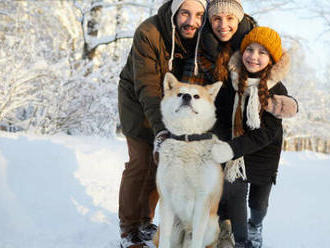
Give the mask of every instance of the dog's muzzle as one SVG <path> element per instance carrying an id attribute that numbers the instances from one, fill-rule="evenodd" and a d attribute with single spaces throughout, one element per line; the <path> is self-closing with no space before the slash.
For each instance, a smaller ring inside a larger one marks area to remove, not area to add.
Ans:
<path id="1" fill-rule="evenodd" d="M 192 96 L 189 94 L 186 93 L 181 96 L 182 102 L 180 106 L 175 111 L 175 112 L 179 112 L 182 107 L 189 107 L 192 111 L 193 113 L 198 114 L 198 110 L 197 112 L 193 107 L 191 103 Z"/>

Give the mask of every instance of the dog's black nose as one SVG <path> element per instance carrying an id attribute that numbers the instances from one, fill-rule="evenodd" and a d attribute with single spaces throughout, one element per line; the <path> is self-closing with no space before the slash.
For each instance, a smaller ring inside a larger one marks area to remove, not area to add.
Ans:
<path id="1" fill-rule="evenodd" d="M 184 103 L 189 103 L 190 102 L 192 98 L 190 94 L 183 94 L 182 98 Z"/>

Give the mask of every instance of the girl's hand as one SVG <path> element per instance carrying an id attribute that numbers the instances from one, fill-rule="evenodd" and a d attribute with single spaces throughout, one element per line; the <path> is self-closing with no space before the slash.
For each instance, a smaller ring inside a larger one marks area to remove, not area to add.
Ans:
<path id="1" fill-rule="evenodd" d="M 293 98 L 288 96 L 280 95 L 273 95 L 272 97 L 268 99 L 268 105 L 266 109 L 265 110 L 273 115 L 278 118 L 290 118 L 295 116 L 298 111 L 298 106 L 297 101 Z"/>

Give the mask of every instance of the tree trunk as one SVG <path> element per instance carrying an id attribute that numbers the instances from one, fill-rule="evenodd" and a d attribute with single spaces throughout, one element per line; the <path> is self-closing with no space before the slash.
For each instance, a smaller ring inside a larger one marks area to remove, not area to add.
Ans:
<path id="1" fill-rule="evenodd" d="M 116 24 L 115 30 L 116 35 L 122 28 L 122 17 L 123 7 L 122 5 L 118 5 L 117 7 L 116 5 L 116 19 L 115 26 Z M 121 42 L 119 41 L 115 41 L 114 45 L 113 54 L 113 61 L 119 61 L 119 58 L 120 54 L 118 54 L 119 49 L 118 42 Z M 123 2 L 123 0 L 118 0 L 119 3 Z"/>
<path id="2" fill-rule="evenodd" d="M 96 6 L 91 9 L 91 10 L 88 17 L 87 26 L 87 36 L 97 38 L 98 33 L 99 23 L 101 17 L 102 11 L 102 6 Z M 89 45 L 85 40 L 83 54 L 83 59 L 93 60 L 94 56 L 95 58 L 96 47 L 90 47 L 90 43 Z M 91 4 L 92 5 L 102 2 L 104 0 L 93 0 Z"/>

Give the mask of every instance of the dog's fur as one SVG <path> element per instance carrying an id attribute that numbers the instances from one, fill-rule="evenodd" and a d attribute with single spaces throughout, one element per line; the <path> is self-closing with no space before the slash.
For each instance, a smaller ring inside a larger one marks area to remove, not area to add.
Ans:
<path id="1" fill-rule="evenodd" d="M 223 187 L 223 168 L 212 159 L 211 150 L 214 143 L 220 142 L 214 134 L 212 139 L 188 142 L 176 140 L 171 138 L 165 140 L 161 145 L 159 153 L 159 162 L 156 179 L 157 187 L 160 198 L 159 204 L 160 224 L 155 243 L 161 248 L 193 248 L 216 247 L 219 229 L 217 210 Z M 164 97 L 161 103 L 161 110 L 164 124 L 169 131 L 176 135 L 202 134 L 211 129 L 216 122 L 214 100 L 221 86 L 220 82 L 205 87 L 178 82 L 171 73 L 166 73 L 164 81 Z M 184 101 L 183 94 L 189 94 L 188 100 Z"/>

